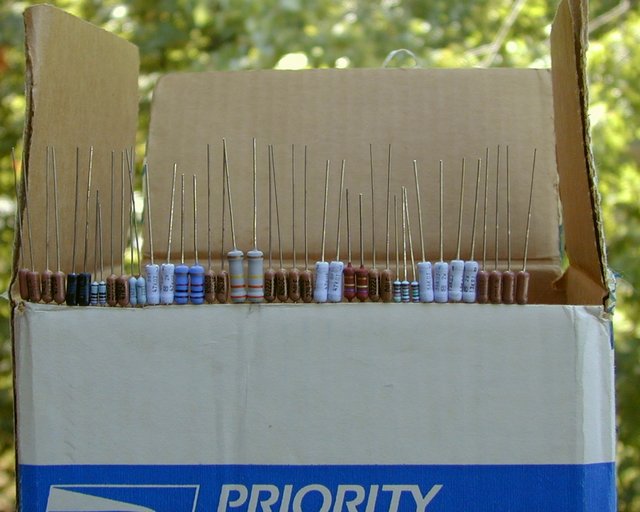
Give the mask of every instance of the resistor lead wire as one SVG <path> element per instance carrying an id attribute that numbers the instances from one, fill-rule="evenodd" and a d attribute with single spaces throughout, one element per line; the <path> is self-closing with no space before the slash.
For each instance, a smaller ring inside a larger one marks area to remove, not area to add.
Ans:
<path id="1" fill-rule="evenodd" d="M 116 282 L 116 294 L 118 305 L 124 307 L 129 305 L 130 299 L 129 276 L 126 274 L 125 259 L 125 222 L 125 167 L 124 160 L 125 156 L 124 152 L 121 152 L 121 158 L 120 209 L 120 245 L 121 267 L 121 273 Z"/>
<path id="2" fill-rule="evenodd" d="M 421 250 L 421 261 L 417 263 L 418 275 L 418 282 L 420 298 L 420 302 L 430 303 L 434 300 L 433 277 L 432 263 L 426 260 L 425 251 L 422 208 L 421 199 L 421 194 L 418 176 L 418 168 L 417 161 L 413 160 L 414 177 L 416 193 L 418 213 L 419 227 Z"/>
<path id="3" fill-rule="evenodd" d="M 443 226 L 444 218 L 443 194 L 444 186 L 443 161 L 440 159 L 439 166 L 439 241 L 440 259 L 433 265 L 434 273 L 434 300 L 438 303 L 444 303 L 448 302 L 448 281 L 449 265 L 444 260 L 444 252 L 443 248 L 444 240 Z"/>
<path id="4" fill-rule="evenodd" d="M 244 253 L 237 248 L 236 240 L 232 200 L 229 165 L 229 160 L 227 150 L 226 139 L 223 138 L 223 153 L 224 171 L 226 176 L 227 194 L 233 250 L 227 253 L 227 257 L 229 261 L 229 270 L 230 298 L 233 303 L 244 303 L 246 300 L 246 293 L 243 262 L 244 258 Z"/>
<path id="5" fill-rule="evenodd" d="M 75 186 L 74 199 L 73 242 L 72 249 L 72 271 L 67 274 L 67 281 L 65 301 L 68 306 L 72 306 L 77 305 L 77 282 L 78 276 L 76 272 L 76 250 L 77 230 L 78 208 L 79 186 L 79 148 L 76 146 Z"/>
<path id="6" fill-rule="evenodd" d="M 161 265 L 160 272 L 160 280 L 161 284 L 160 299 L 161 304 L 165 305 L 169 305 L 174 302 L 175 290 L 175 266 L 171 261 L 171 252 L 172 232 L 174 212 L 174 204 L 177 169 L 177 165 L 175 162 L 173 166 L 171 193 L 169 215 L 167 248 L 167 261 Z"/>
<path id="7" fill-rule="evenodd" d="M 104 279 L 103 241 L 102 208 L 98 193 L 97 190 L 97 208 L 98 238 L 99 250 L 100 272 L 100 277 L 98 283 L 98 306 L 107 306 L 107 285 Z"/>
<path id="8" fill-rule="evenodd" d="M 502 274 L 502 302 L 505 304 L 513 304 L 515 301 L 515 274 L 512 270 L 511 265 L 512 260 L 511 247 L 511 195 L 510 170 L 509 147 L 507 144 L 506 149 L 506 182 L 507 208 L 506 212 L 507 216 L 507 269 Z"/>
<path id="9" fill-rule="evenodd" d="M 252 157 L 253 191 L 253 248 L 247 252 L 248 268 L 247 297 L 249 302 L 254 303 L 260 303 L 264 301 L 264 255 L 262 251 L 258 249 L 257 234 L 257 153 L 256 138 L 252 138 Z"/>
<path id="10" fill-rule="evenodd" d="M 32 302 L 40 302 L 41 298 L 41 286 L 40 273 L 35 268 L 33 254 L 33 248 L 30 212 L 29 188 L 27 185 L 26 174 L 24 171 L 25 168 L 23 160 L 22 170 L 23 168 L 23 173 L 25 196 L 25 209 L 27 221 L 27 231 L 29 243 L 30 266 L 31 268 L 27 274 L 27 284 L 29 299 Z"/>
<path id="11" fill-rule="evenodd" d="M 343 301 L 343 276 L 344 264 L 340 259 L 340 245 L 341 227 L 342 201 L 344 187 L 345 161 L 343 158 L 341 166 L 341 175 L 338 202 L 337 232 L 336 239 L 336 259 L 329 264 L 328 289 L 328 300 L 335 303 Z"/>
<path id="12" fill-rule="evenodd" d="M 477 288 L 476 297 L 478 303 L 485 304 L 489 302 L 489 273 L 486 266 L 487 240 L 487 216 L 488 206 L 487 201 L 488 197 L 489 175 L 489 149 L 487 146 L 485 153 L 484 186 L 483 215 L 482 248 L 482 265 L 480 270 L 478 271 L 476 285 Z"/>
<path id="13" fill-rule="evenodd" d="M 300 275 L 300 294 L 303 302 L 308 303 L 313 302 L 313 277 L 312 273 L 309 269 L 308 254 L 307 231 L 307 147 L 305 144 L 304 149 L 304 203 L 303 207 L 304 215 L 304 251 L 305 265 L 303 270 Z"/>
<path id="14" fill-rule="evenodd" d="M 222 161 L 222 201 L 221 224 L 221 250 L 220 254 L 221 264 L 221 270 L 216 275 L 215 287 L 216 299 L 220 303 L 227 303 L 229 296 L 229 275 L 225 268 L 225 231 L 226 227 L 225 218 L 225 212 L 227 207 L 226 196 L 226 185 L 227 181 L 226 168 L 226 155 L 223 150 Z M 225 143 L 223 139 L 223 148 Z"/>
<path id="15" fill-rule="evenodd" d="M 459 206 L 457 239 L 456 250 L 456 257 L 449 263 L 449 272 L 448 293 L 450 302 L 460 302 L 462 299 L 462 292 L 464 265 L 464 261 L 460 259 L 463 217 L 464 207 L 464 187 L 466 162 L 464 157 L 462 163 Z"/>
<path id="16" fill-rule="evenodd" d="M 401 282 L 401 301 L 408 304 L 411 300 L 410 293 L 410 283 L 408 279 L 407 260 L 407 243 L 406 220 L 406 188 L 401 186 L 402 226 L 403 250 L 403 279 Z"/>
<path id="17" fill-rule="evenodd" d="M 370 168 L 371 200 L 371 225 L 372 247 L 372 266 L 368 272 L 368 298 L 373 302 L 378 302 L 380 299 L 380 273 L 376 266 L 376 255 L 375 232 L 375 201 L 374 178 L 373 152 L 372 148 L 372 144 L 369 144 Z"/>
<path id="18" fill-rule="evenodd" d="M 328 194 L 328 190 L 330 167 L 330 161 L 327 159 L 325 170 L 325 183 L 324 198 L 321 247 L 321 259 L 315 263 L 315 276 L 314 301 L 318 303 L 326 303 L 328 298 L 328 275 L 329 265 L 325 260 L 326 225 Z"/>
<path id="19" fill-rule="evenodd" d="M 477 276 L 479 268 L 479 264 L 475 259 L 475 244 L 478 200 L 481 165 L 481 159 L 477 160 L 476 180 L 474 202 L 470 256 L 469 260 L 465 261 L 464 266 L 463 280 L 462 299 L 464 303 L 474 303 L 476 300 L 476 290 Z"/>
<path id="20" fill-rule="evenodd" d="M 55 225 L 56 251 L 56 270 L 53 274 L 51 279 L 53 300 L 58 304 L 64 303 L 65 299 L 65 275 L 61 269 L 60 248 L 59 225 L 58 186 L 56 156 L 54 147 L 52 147 L 52 159 L 53 181 L 54 203 Z"/>
<path id="21" fill-rule="evenodd" d="M 527 264 L 530 230 L 534 182 L 535 174 L 537 149 L 534 148 L 530 190 L 527 218 L 523 256 L 523 265 L 521 270 L 517 272 L 516 279 L 516 302 L 521 305 L 524 305 L 528 303 L 528 296 L 530 276 L 529 272 L 527 270 Z"/>
<path id="22" fill-rule="evenodd" d="M 94 231 L 94 263 L 93 280 L 90 284 L 90 306 L 98 306 L 98 289 L 99 285 L 98 280 L 98 232 L 99 228 L 98 219 L 99 190 L 96 190 L 95 216 Z"/>

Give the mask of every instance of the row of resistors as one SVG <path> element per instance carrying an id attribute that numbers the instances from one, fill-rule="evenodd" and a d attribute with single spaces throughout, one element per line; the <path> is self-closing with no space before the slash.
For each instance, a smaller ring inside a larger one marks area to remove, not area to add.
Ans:
<path id="1" fill-rule="evenodd" d="M 517 271 L 511 267 L 511 191 L 508 146 L 502 149 L 506 167 L 503 177 L 500 172 L 501 147 L 497 146 L 495 184 L 489 172 L 489 150 L 468 169 L 464 158 L 461 163 L 455 259 L 444 261 L 443 234 L 444 200 L 443 162 L 439 161 L 439 260 L 431 262 L 426 260 L 418 162 L 413 160 L 413 182 L 391 191 L 391 145 L 387 170 L 385 241 L 385 266 L 378 270 L 375 250 L 374 179 L 372 149 L 370 190 L 372 247 L 370 268 L 366 266 L 363 227 L 363 191 L 354 193 L 344 186 L 347 161 L 341 160 L 338 176 L 340 186 L 335 237 L 335 260 L 325 260 L 327 236 L 328 193 L 332 170 L 331 161 L 327 160 L 325 167 L 320 260 L 310 269 L 307 245 L 307 146 L 304 147 L 304 182 L 297 185 L 293 166 L 295 147 L 291 145 L 292 163 L 291 184 L 292 196 L 296 198 L 296 186 L 303 188 L 304 268 L 297 267 L 295 214 L 292 218 L 293 265 L 289 269 L 284 266 L 276 170 L 272 146 L 268 145 L 268 249 L 266 258 L 257 241 L 257 187 L 256 142 L 253 138 L 253 204 L 252 247 L 245 253 L 237 247 L 227 146 L 223 138 L 222 233 L 222 254 L 224 254 L 225 210 L 228 214 L 232 249 L 221 260 L 220 270 L 213 271 L 211 261 L 211 175 L 207 145 L 207 269 L 199 262 L 198 231 L 197 178 L 178 173 L 177 164 L 173 168 L 167 239 L 166 260 L 160 264 L 154 262 L 154 244 L 151 225 L 152 207 L 149 196 L 149 170 L 145 162 L 143 169 L 150 260 L 142 269 L 141 241 L 134 198 L 135 168 L 133 150 L 111 153 L 110 236 L 110 275 L 105 278 L 103 237 L 106 233 L 104 195 L 92 188 L 93 147 L 90 151 L 86 184 L 80 172 L 80 150 L 76 149 L 74 221 L 71 271 L 65 275 L 60 266 L 60 248 L 57 170 L 55 148 L 46 148 L 46 206 L 45 225 L 46 269 L 41 271 L 34 269 L 29 196 L 24 175 L 19 179 L 14 154 L 13 159 L 16 193 L 24 198 L 24 208 L 17 214 L 17 227 L 21 236 L 18 278 L 22 300 L 78 306 L 132 306 L 217 303 L 320 303 L 359 302 L 436 303 L 459 302 L 465 303 L 526 304 L 528 300 L 529 277 L 527 260 L 535 171 L 536 149 L 533 153 L 522 264 Z M 508 250 L 507 270 L 498 269 L 498 241 L 500 228 L 498 191 L 501 178 L 506 180 L 506 223 Z M 114 274 L 114 246 L 119 243 L 120 256 L 130 250 L 130 275 Z M 472 221 L 470 252 L 465 260 L 461 252 L 463 218 L 469 208 Z M 56 271 L 50 270 L 50 201 L 53 201 Z M 475 172 L 474 204 L 465 206 L 465 174 Z M 193 229 L 194 264 L 185 264 L 185 229 Z M 94 269 L 87 268 L 88 244 L 94 236 Z M 410 211 L 418 220 L 419 241 L 411 237 Z M 179 228 L 179 263 L 172 260 L 177 224 Z M 495 247 L 489 249 L 487 241 L 488 222 L 495 231 Z M 352 260 L 352 240 L 358 238 L 359 265 Z M 488 191 L 495 186 L 495 211 L 487 205 Z M 193 195 L 193 211 L 185 212 L 185 194 Z M 273 241 L 277 240 L 279 266 L 274 270 Z M 29 241 L 29 270 L 23 242 L 25 234 Z M 84 208 L 85 226 L 77 226 L 80 208 Z M 493 252 L 495 260 L 490 271 L 487 262 L 487 252 Z M 126 222 L 130 222 L 131 241 L 125 243 Z M 410 205 L 407 189 L 415 189 L 415 203 Z M 114 226 L 119 222 L 120 240 L 114 241 Z M 346 258 L 341 260 L 341 245 L 346 237 Z M 120 198 L 115 195 L 115 183 L 120 179 Z M 76 265 L 82 253 L 82 270 L 78 273 Z M 89 226 L 90 212 L 95 214 L 95 225 Z M 479 215 L 478 205 L 483 195 L 484 208 Z M 343 215 L 346 219 L 346 233 L 341 232 Z M 129 193 L 125 195 L 125 181 L 129 186 Z"/>

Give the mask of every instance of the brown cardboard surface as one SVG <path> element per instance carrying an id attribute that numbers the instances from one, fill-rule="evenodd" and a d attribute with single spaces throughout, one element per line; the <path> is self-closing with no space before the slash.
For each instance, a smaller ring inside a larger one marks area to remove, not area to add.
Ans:
<path id="1" fill-rule="evenodd" d="M 606 255 L 595 169 L 591 153 L 587 109 L 588 104 L 585 65 L 586 38 L 585 34 L 586 4 L 581 2 L 565 2 L 559 6 L 551 37 L 552 70 L 555 114 L 556 148 L 560 181 L 566 249 L 570 263 L 578 272 L 567 272 L 564 282 L 579 274 L 581 278 L 578 283 L 564 283 L 569 292 L 568 301 L 578 303 L 601 304 L 606 296 Z M 589 278 L 593 283 L 585 289 L 578 284 Z"/>
<path id="2" fill-rule="evenodd" d="M 388 144 L 392 144 L 392 193 L 400 197 L 400 185 L 408 187 L 414 248 L 418 260 L 420 251 L 412 160 L 418 161 L 423 203 L 427 259 L 438 259 L 439 209 L 438 160 L 444 161 L 444 258 L 455 256 L 462 158 L 466 158 L 465 202 L 461 256 L 469 259 L 477 162 L 490 147 L 487 254 L 493 262 L 494 248 L 496 161 L 497 146 L 501 144 L 499 258 L 507 260 L 505 146 L 510 145 L 512 248 L 514 267 L 519 268 L 523 251 L 533 151 L 538 148 L 529 262 L 557 268 L 560 260 L 558 236 L 559 216 L 553 130 L 553 108 L 549 70 L 483 70 L 358 69 L 339 70 L 220 72 L 167 75 L 160 80 L 154 93 L 147 159 L 152 172 L 151 197 L 154 213 L 155 257 L 165 257 L 172 167 L 177 162 L 178 172 L 186 174 L 186 221 L 185 248 L 187 260 L 192 257 L 191 174 L 199 175 L 200 256 L 206 253 L 206 144 L 211 144 L 213 250 L 217 261 L 221 239 L 221 138 L 227 138 L 237 244 L 243 251 L 252 248 L 252 136 L 258 140 L 258 245 L 266 254 L 268 245 L 268 187 L 267 144 L 274 144 L 283 256 L 290 261 L 292 254 L 291 144 L 295 144 L 296 206 L 296 231 L 298 262 L 303 255 L 303 146 L 308 144 L 308 243 L 311 263 L 320 257 L 325 161 L 331 159 L 326 250 L 326 260 L 335 259 L 340 160 L 346 159 L 345 185 L 351 192 L 353 261 L 358 261 L 358 193 L 364 193 L 365 254 L 369 263 L 371 256 L 371 208 L 369 144 L 373 147 L 376 195 L 375 199 L 377 267 L 384 267 Z M 481 256 L 484 170 L 483 163 L 475 257 Z M 343 207 L 341 258 L 347 258 L 346 217 Z M 278 258 L 275 206 L 272 222 L 274 259 Z M 173 255 L 178 251 L 179 232 L 174 231 Z M 178 176 L 176 214 L 180 205 L 180 185 Z M 229 225 L 224 250 L 230 250 Z M 391 215 L 391 244 L 393 248 L 393 211 Z"/>
<path id="3" fill-rule="evenodd" d="M 89 221 L 89 246 L 87 262 L 88 270 L 93 271 L 95 207 L 95 191 L 100 189 L 102 201 L 105 261 L 109 265 L 110 166 L 111 150 L 119 151 L 134 145 L 137 122 L 138 102 L 137 80 L 139 63 L 137 48 L 124 40 L 51 6 L 39 5 L 25 10 L 27 69 L 27 123 L 25 127 L 25 150 L 33 247 L 34 267 L 45 270 L 45 154 L 47 145 L 55 146 L 58 176 L 61 253 L 61 267 L 64 272 L 71 272 L 73 235 L 76 147 L 80 148 L 80 184 L 76 262 L 76 271 L 81 271 L 83 266 L 86 191 L 90 145 L 94 147 L 92 186 Z M 53 215 L 53 193 L 50 197 L 50 266 L 54 271 L 56 266 Z M 116 221 L 113 238 L 120 240 L 120 228 Z M 120 195 L 119 180 L 116 180 L 116 197 Z M 25 256 L 29 254 L 28 241 L 25 245 Z M 119 262 L 119 250 L 115 250 L 115 259 Z M 116 170 L 120 169 L 118 156 Z"/>

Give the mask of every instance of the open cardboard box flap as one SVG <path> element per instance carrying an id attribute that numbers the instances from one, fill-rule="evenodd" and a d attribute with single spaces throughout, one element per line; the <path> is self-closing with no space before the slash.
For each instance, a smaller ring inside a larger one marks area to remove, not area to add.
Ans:
<path id="1" fill-rule="evenodd" d="M 369 143 L 373 149 L 377 267 L 385 267 L 387 147 L 392 144 L 391 206 L 401 184 L 408 187 L 415 257 L 421 258 L 413 183 L 412 159 L 417 159 L 423 199 L 427 259 L 439 258 L 438 199 L 438 160 L 444 161 L 444 258 L 455 256 L 462 158 L 466 159 L 465 200 L 461 256 L 469 258 L 477 164 L 489 145 L 487 220 L 487 265 L 494 259 L 497 144 L 502 145 L 498 195 L 500 203 L 498 254 L 503 265 L 508 256 L 506 228 L 506 144 L 510 152 L 512 257 L 515 270 L 520 268 L 523 252 L 533 149 L 538 148 L 529 251 L 529 267 L 545 286 L 532 285 L 532 301 L 601 304 L 607 295 L 605 255 L 593 165 L 589 147 L 584 60 L 584 15 L 582 2 L 562 2 L 552 32 L 553 70 L 510 69 L 426 70 L 415 69 L 272 71 L 190 73 L 166 75 L 159 82 L 154 95 L 148 147 L 155 257 L 166 257 L 172 166 L 185 175 L 185 256 L 193 258 L 191 175 L 198 175 L 199 260 L 207 260 L 207 215 L 211 220 L 211 248 L 217 262 L 221 245 L 221 138 L 227 138 L 237 246 L 245 251 L 252 246 L 252 136 L 258 139 L 258 236 L 261 249 L 268 248 L 267 144 L 274 144 L 284 258 L 292 260 L 291 144 L 295 144 L 297 266 L 302 265 L 303 145 L 308 144 L 308 245 L 310 262 L 320 255 L 325 161 L 331 158 L 326 259 L 334 259 L 340 162 L 346 160 L 345 186 L 350 190 L 350 211 L 354 260 L 358 261 L 358 193 L 363 193 L 365 255 L 371 261 L 371 208 Z M 131 146 L 135 140 L 138 51 L 130 44 L 46 5 L 26 10 L 29 107 L 25 141 L 31 216 L 40 219 L 44 213 L 44 157 L 46 144 L 56 146 L 61 203 L 62 267 L 70 271 L 72 232 L 75 149 L 78 145 L 86 162 L 91 143 L 95 149 L 93 187 L 110 198 L 110 153 Z M 476 259 L 482 255 L 483 191 L 485 168 L 482 162 L 475 251 Z M 44 249 L 43 225 L 33 223 L 34 257 L 43 269 Z M 561 273 L 560 230 L 561 218 L 570 268 L 556 287 L 551 284 Z M 178 175 L 172 252 L 179 255 L 180 179 Z M 207 147 L 210 143 L 211 211 L 207 209 Z M 341 255 L 346 256 L 346 216 L 343 211 Z M 93 239 L 88 244 L 87 263 L 93 269 Z M 84 196 L 80 195 L 79 227 L 84 223 Z M 225 249 L 230 250 L 230 235 L 227 211 Z M 81 246 L 83 230 L 79 229 L 78 259 L 85 254 Z M 81 162 L 81 192 L 88 164 Z M 393 207 L 390 210 L 393 267 Z M 274 258 L 278 255 L 274 213 Z M 47 45 L 46 37 L 57 37 L 56 45 Z M 103 217 L 110 210 L 103 199 Z M 119 241 L 118 221 L 113 236 Z"/>

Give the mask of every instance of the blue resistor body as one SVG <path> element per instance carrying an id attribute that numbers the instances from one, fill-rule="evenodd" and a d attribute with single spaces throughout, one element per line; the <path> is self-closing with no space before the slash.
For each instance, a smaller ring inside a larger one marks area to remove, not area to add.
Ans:
<path id="1" fill-rule="evenodd" d="M 138 305 L 143 306 L 147 305 L 146 281 L 143 276 L 139 276 L 136 280 L 136 286 L 135 284 Z"/>
<path id="2" fill-rule="evenodd" d="M 183 263 L 175 266 L 175 292 L 174 297 L 175 303 L 180 305 L 187 304 L 189 299 L 189 267 Z"/>
<path id="3" fill-rule="evenodd" d="M 204 267 L 196 263 L 189 268 L 189 296 L 191 304 L 202 304 L 204 301 Z"/>
<path id="4" fill-rule="evenodd" d="M 97 281 L 93 281 L 90 285 L 90 305 L 93 306 L 97 306 L 98 304 L 98 288 L 99 286 Z"/>
<path id="5" fill-rule="evenodd" d="M 393 282 L 393 302 L 399 303 L 402 302 L 402 290 L 401 281 L 397 279 Z"/>
<path id="6" fill-rule="evenodd" d="M 129 288 L 129 305 L 134 306 L 138 304 L 137 292 L 136 285 L 137 281 L 135 277 L 131 276 L 128 280 Z"/>

